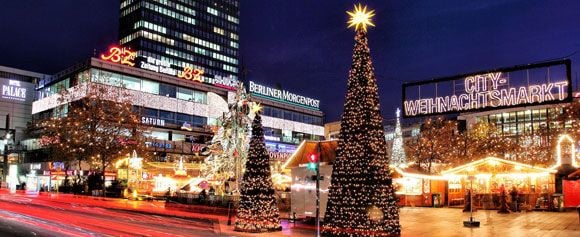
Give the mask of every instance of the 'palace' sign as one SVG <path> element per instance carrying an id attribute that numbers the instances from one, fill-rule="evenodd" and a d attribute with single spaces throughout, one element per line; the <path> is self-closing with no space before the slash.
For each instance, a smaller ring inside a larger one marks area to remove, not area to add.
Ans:
<path id="1" fill-rule="evenodd" d="M 408 117 L 496 109 L 539 104 L 567 102 L 572 98 L 570 68 L 570 60 L 559 61 L 490 71 L 420 82 L 403 84 L 403 98 L 404 116 Z"/>

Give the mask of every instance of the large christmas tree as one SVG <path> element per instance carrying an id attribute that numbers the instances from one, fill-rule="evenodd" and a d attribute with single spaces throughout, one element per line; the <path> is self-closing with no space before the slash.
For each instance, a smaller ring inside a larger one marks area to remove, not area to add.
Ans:
<path id="1" fill-rule="evenodd" d="M 246 165 L 246 169 L 242 179 L 241 185 L 240 202 L 237 211 L 237 218 L 235 224 L 235 230 L 245 232 L 264 232 L 281 230 L 279 216 L 271 174 L 269 162 L 269 157 L 264 140 L 264 134 L 261 122 L 261 116 L 257 113 L 252 124 L 252 135 Z"/>
<path id="2" fill-rule="evenodd" d="M 391 177 L 384 133 L 382 124 L 383 120 L 380 113 L 378 91 L 368 45 L 366 29 L 367 25 L 373 25 L 369 18 L 375 15 L 359 5 L 355 7 L 355 12 L 348 12 L 351 17 L 350 26 L 355 26 L 356 32 L 353 60 L 347 84 L 347 92 L 344 111 L 341 122 L 340 139 L 337 152 L 337 157 L 334 163 L 328 201 L 324 221 L 323 232 L 324 236 L 393 236 L 400 235 L 399 213 Z"/>

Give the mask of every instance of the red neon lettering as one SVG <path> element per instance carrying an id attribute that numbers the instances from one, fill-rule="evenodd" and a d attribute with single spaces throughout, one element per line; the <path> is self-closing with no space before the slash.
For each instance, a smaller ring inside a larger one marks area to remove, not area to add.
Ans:
<path id="1" fill-rule="evenodd" d="M 111 47 L 109 50 L 109 54 L 107 55 L 101 54 L 101 59 L 108 61 L 119 63 L 131 66 L 133 66 L 136 64 L 132 61 L 136 58 L 136 52 L 134 52 L 124 47 L 123 48 L 115 47 Z"/>
<path id="2" fill-rule="evenodd" d="M 183 78 L 183 79 L 196 81 L 201 82 L 203 82 L 203 80 L 200 76 L 204 74 L 204 71 L 200 69 L 193 69 L 192 67 L 188 66 L 184 68 L 183 72 L 179 72 L 178 75 L 179 78 Z"/>

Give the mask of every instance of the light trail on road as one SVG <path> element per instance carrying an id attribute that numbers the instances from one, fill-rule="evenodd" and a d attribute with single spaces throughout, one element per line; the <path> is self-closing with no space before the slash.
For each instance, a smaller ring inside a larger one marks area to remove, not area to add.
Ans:
<path id="1" fill-rule="evenodd" d="M 21 196 L 3 196 L 0 200 L 0 218 L 17 223 L 30 229 L 40 236 L 217 236 L 213 229 L 213 221 L 205 220 L 198 220 L 181 218 L 137 213 L 129 211 L 117 210 L 81 205 L 73 203 L 54 202 L 29 198 Z M 29 236 L 34 236 L 31 231 Z"/>

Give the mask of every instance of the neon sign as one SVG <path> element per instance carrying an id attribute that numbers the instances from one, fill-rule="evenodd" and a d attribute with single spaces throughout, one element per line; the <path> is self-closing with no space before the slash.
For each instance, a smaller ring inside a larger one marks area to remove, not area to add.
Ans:
<path id="1" fill-rule="evenodd" d="M 183 78 L 183 79 L 201 82 L 203 82 L 203 80 L 201 77 L 204 73 L 204 71 L 200 69 L 194 69 L 190 66 L 188 66 L 184 68 L 184 70 L 177 75 L 179 78 Z"/>
<path id="2" fill-rule="evenodd" d="M 505 108 L 526 105 L 565 102 L 571 98 L 571 93 L 569 64 L 566 64 L 567 74 L 562 73 L 562 62 L 534 65 L 516 69 L 475 74 L 447 79 L 442 79 L 424 82 L 403 84 L 403 104 L 405 116 L 415 116 L 452 113 L 479 110 Z M 408 88 L 415 88 L 419 95 L 414 98 L 408 98 Z M 530 76 L 530 69 L 534 69 L 535 77 Z M 426 90 L 422 88 L 430 88 Z"/>
<path id="3" fill-rule="evenodd" d="M 317 109 L 319 108 L 320 101 L 318 100 L 299 95 L 294 94 L 285 90 L 283 90 L 272 88 L 255 83 L 252 81 L 250 81 L 249 86 L 249 90 L 252 94 L 265 97 L 272 98 L 285 102 L 290 102 L 290 103 Z"/>
<path id="4" fill-rule="evenodd" d="M 137 55 L 136 52 L 134 52 L 124 47 L 123 48 L 115 46 L 116 47 L 111 47 L 108 52 L 110 53 L 108 55 L 102 54 L 101 55 L 101 59 L 112 62 L 119 63 L 126 65 L 133 66 L 135 65 L 134 61 Z"/>

